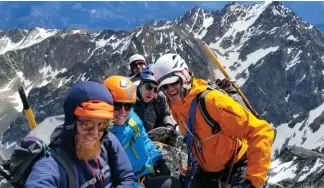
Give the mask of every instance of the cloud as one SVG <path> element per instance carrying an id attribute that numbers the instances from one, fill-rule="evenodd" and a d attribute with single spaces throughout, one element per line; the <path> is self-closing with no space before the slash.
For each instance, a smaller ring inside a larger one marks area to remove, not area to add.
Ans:
<path id="1" fill-rule="evenodd" d="M 92 9 L 88 12 L 90 12 L 90 14 L 96 14 L 96 9 Z"/>
<path id="2" fill-rule="evenodd" d="M 77 3 L 75 4 L 74 4 L 72 8 L 75 9 L 82 9 L 82 4 L 78 3 Z"/>

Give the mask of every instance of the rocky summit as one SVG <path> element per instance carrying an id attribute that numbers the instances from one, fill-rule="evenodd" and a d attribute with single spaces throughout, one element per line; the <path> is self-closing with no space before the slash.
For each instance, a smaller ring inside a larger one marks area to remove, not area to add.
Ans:
<path id="1" fill-rule="evenodd" d="M 64 97 L 71 85 L 79 81 L 92 80 L 102 82 L 104 78 L 114 74 L 129 74 L 128 58 L 135 53 L 143 54 L 151 64 L 165 52 L 174 52 L 183 56 L 196 77 L 213 80 L 217 77 L 223 77 L 200 47 L 198 40 L 202 40 L 211 48 L 230 75 L 239 85 L 258 113 L 278 130 L 273 149 L 273 162 L 269 180 L 272 186 L 295 187 L 322 187 L 322 155 L 324 143 L 323 135 L 324 111 L 324 33 L 300 18 L 279 2 L 263 2 L 244 6 L 232 2 L 219 11 L 208 11 L 195 7 L 174 20 L 164 21 L 154 20 L 130 31 L 103 30 L 99 32 L 87 30 L 48 30 L 41 28 L 26 30 L 17 29 L 0 32 L 0 116 L 2 136 L 1 148 L 7 156 L 14 146 L 30 131 L 17 92 L 17 83 L 23 83 L 38 123 L 48 116 L 64 114 L 62 108 Z M 174 175 L 182 162 L 177 159 L 174 164 Z M 175 153 L 179 152 L 178 146 L 172 146 Z M 163 138 L 171 143 L 174 139 Z"/>

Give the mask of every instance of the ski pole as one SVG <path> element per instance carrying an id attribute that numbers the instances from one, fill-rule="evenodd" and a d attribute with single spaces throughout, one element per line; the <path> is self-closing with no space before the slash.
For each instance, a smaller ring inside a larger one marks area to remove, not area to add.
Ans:
<path id="1" fill-rule="evenodd" d="M 21 100 L 23 104 L 23 106 L 28 122 L 31 129 L 33 129 L 37 126 L 35 118 L 32 110 L 30 106 L 26 96 L 25 91 L 22 85 L 19 84 L 18 87 L 18 92 L 20 96 Z"/>
<path id="2" fill-rule="evenodd" d="M 208 56 L 216 65 L 219 69 L 224 75 L 224 76 L 230 80 L 232 80 L 228 73 L 225 70 L 215 55 L 208 46 L 205 42 L 201 41 L 201 48 L 206 52 Z M 231 82 L 233 87 L 237 90 L 238 93 L 242 98 L 244 102 L 251 112 L 258 118 L 260 118 L 260 116 L 253 108 L 248 100 L 242 92 L 238 86 L 235 82 Z"/>

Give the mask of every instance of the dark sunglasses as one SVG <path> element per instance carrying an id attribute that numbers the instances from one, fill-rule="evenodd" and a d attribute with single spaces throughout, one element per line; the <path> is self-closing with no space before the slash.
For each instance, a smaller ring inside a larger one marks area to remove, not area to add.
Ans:
<path id="1" fill-rule="evenodd" d="M 91 120 L 81 120 L 77 119 L 77 120 L 80 124 L 81 128 L 85 131 L 91 131 L 97 124 L 98 126 L 99 132 L 103 132 L 109 128 L 109 126 L 113 124 L 113 120 L 107 120 L 103 122 L 99 123 L 97 123 Z"/>
<path id="2" fill-rule="evenodd" d="M 151 83 L 145 83 L 143 84 L 146 90 L 149 91 L 153 90 L 156 94 L 157 92 L 157 87 L 152 87 Z"/>
<path id="3" fill-rule="evenodd" d="M 162 86 L 161 87 L 162 90 L 167 90 L 169 86 L 173 87 L 180 83 L 180 79 L 179 79 L 175 82 L 170 84 L 166 84 Z"/>
<path id="4" fill-rule="evenodd" d="M 139 62 L 134 62 L 131 64 L 131 68 L 138 68 L 136 67 L 141 66 L 145 65 L 145 63 L 141 61 L 137 61 Z"/>
<path id="5" fill-rule="evenodd" d="M 134 104 L 132 103 L 126 103 L 118 102 L 114 102 L 114 110 L 117 111 L 121 110 L 123 106 L 124 107 L 125 111 L 130 111 L 132 108 Z"/>

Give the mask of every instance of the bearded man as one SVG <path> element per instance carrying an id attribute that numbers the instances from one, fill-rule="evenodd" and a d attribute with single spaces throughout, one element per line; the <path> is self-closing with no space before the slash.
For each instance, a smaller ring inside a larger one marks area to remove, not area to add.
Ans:
<path id="1" fill-rule="evenodd" d="M 72 186 L 85 188 L 92 187 L 106 187 L 104 188 L 115 187 L 122 188 L 129 187 L 133 187 L 134 181 L 134 176 L 131 165 L 123 148 L 119 141 L 113 134 L 108 132 L 108 128 L 111 124 L 114 117 L 114 111 L 112 95 L 102 84 L 96 82 L 88 81 L 75 84 L 70 91 L 67 96 L 64 103 L 64 124 L 54 131 L 57 136 L 52 138 L 50 147 L 58 153 L 66 157 L 66 163 L 72 166 L 76 184 Z M 60 162 L 53 157 L 44 155 L 33 166 L 26 182 L 25 188 L 37 188 L 45 187 L 49 188 L 58 187 L 62 188 L 71 187 L 68 180 L 69 176 L 67 171 Z"/>

